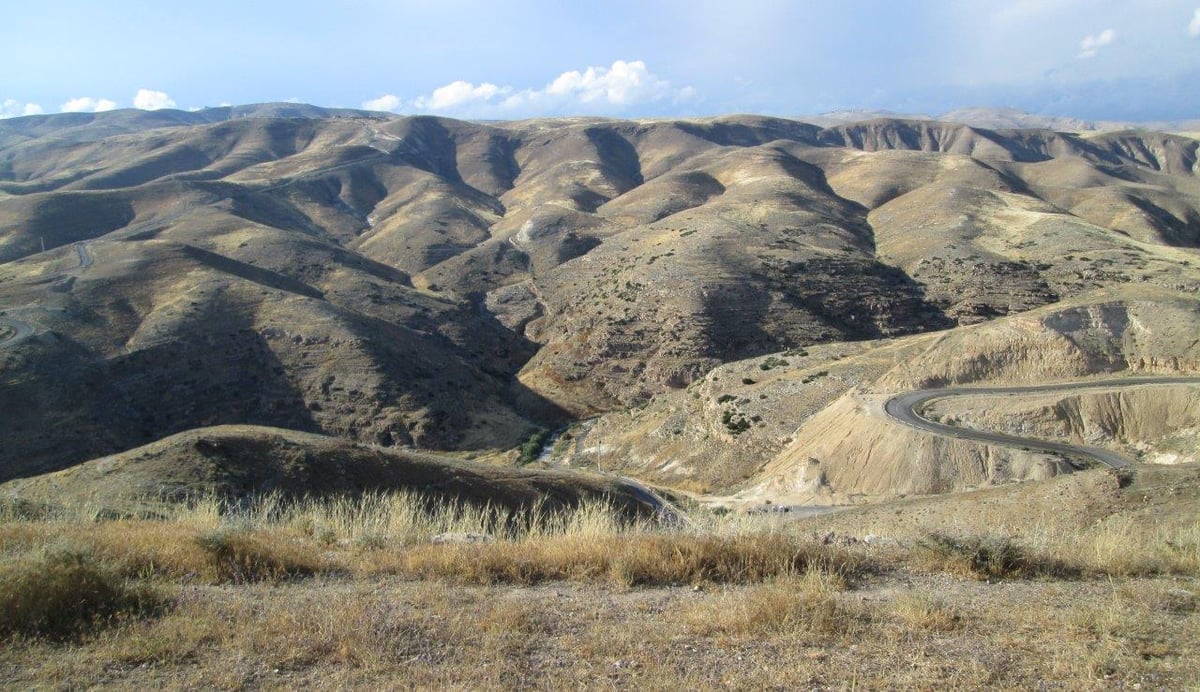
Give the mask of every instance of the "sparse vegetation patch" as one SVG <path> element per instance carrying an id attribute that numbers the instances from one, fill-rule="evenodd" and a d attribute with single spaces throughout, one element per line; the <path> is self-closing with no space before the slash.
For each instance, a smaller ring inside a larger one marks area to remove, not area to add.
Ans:
<path id="1" fill-rule="evenodd" d="M 131 583 L 89 551 L 76 549 L 63 545 L 53 545 L 0 560 L 0 636 L 25 636 L 64 640 L 78 637 L 96 629 L 154 612 L 163 607 L 164 601 L 154 589 Z"/>

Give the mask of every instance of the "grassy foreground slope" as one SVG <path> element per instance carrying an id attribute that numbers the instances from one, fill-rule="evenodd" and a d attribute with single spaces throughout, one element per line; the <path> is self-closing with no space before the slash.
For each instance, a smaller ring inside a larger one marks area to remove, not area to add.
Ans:
<path id="1" fill-rule="evenodd" d="M 411 495 L 221 509 L 206 503 L 156 519 L 101 520 L 68 512 L 33 519 L 6 513 L 0 522 L 0 658 L 8 680 L 20 685 L 213 686 L 395 685 L 493 687 L 524 685 L 875 687 L 1188 687 L 1200 682 L 1200 663 L 1195 654 L 1200 617 L 1200 476 L 1194 464 L 1127 476 L 1096 472 L 931 499 L 906 501 L 796 522 L 780 521 L 786 515 L 711 515 L 698 510 L 688 530 L 624 522 L 599 504 L 542 516 L 516 530 L 474 543 L 431 542 L 438 532 L 485 533 L 495 522 L 486 514 L 426 505 Z"/>

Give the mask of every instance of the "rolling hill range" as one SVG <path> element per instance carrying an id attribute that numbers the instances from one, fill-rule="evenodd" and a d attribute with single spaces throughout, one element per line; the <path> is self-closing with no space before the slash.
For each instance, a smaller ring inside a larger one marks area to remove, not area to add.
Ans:
<path id="1" fill-rule="evenodd" d="M 1060 473 L 1070 465 L 1040 454 L 923 437 L 876 416 L 882 398 L 907 388 L 947 384 L 1043 382 L 1123 372 L 1186 373 L 1200 371 L 1200 141 L 1138 129 L 1082 135 L 1038 129 L 992 130 L 941 121 L 878 119 L 827 126 L 755 116 L 643 121 L 577 118 L 481 123 L 279 104 L 198 111 L 123 111 L 0 119 L 0 481 L 54 472 L 197 428 L 235 424 L 273 427 L 381 446 L 474 453 L 513 449 L 537 432 L 588 418 L 559 441 L 555 463 L 592 465 L 704 491 L 821 501 L 943 491 Z M 1100 428 L 1117 444 L 1153 446 L 1171 435 L 1132 420 Z M 1067 417 L 1113 405 L 1077 402 L 1058 409 Z M 1171 454 L 1195 443 L 1170 438 Z"/>

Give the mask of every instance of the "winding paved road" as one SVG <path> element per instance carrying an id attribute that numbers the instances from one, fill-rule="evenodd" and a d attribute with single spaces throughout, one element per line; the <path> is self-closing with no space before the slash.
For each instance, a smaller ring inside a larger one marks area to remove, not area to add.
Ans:
<path id="1" fill-rule="evenodd" d="M 612 476 L 626 488 L 635 497 L 653 508 L 658 519 L 667 525 L 674 528 L 683 528 L 691 526 L 692 522 L 681 510 L 646 486 L 635 479 L 623 476 Z"/>
<path id="2" fill-rule="evenodd" d="M 0 315 L 0 349 L 13 347 L 33 335 L 36 331 L 36 327 L 31 323 L 8 316 Z M 78 266 L 69 271 L 75 271 L 87 269 L 94 264 L 94 259 L 86 241 L 80 241 L 73 244 L 78 256 Z"/>
<path id="3" fill-rule="evenodd" d="M 888 416 L 905 425 L 927 432 L 948 437 L 1090 458 L 1114 469 L 1125 468 L 1131 465 L 1129 458 L 1110 450 L 983 431 L 947 425 L 930 420 L 921 415 L 925 405 L 936 399 L 960 396 L 981 396 L 1034 394 L 1153 385 L 1200 385 L 1200 377 L 1132 377 L 1082 382 L 1013 387 L 946 388 L 917 390 L 894 396 L 885 403 L 884 409 Z"/>
<path id="4" fill-rule="evenodd" d="M 0 328 L 3 328 L 0 338 L 0 349 L 11 347 L 33 335 L 35 331 L 34 325 L 23 321 L 7 317 L 0 317 Z"/>
<path id="5" fill-rule="evenodd" d="M 76 269 L 86 269 L 90 267 L 94 264 L 94 260 L 91 254 L 87 242 L 77 242 L 73 244 L 77 252 L 79 260 L 79 263 Z"/>

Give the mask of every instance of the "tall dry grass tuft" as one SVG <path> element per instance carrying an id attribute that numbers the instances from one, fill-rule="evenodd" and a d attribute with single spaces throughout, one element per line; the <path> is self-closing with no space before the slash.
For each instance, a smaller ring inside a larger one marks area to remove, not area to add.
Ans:
<path id="1" fill-rule="evenodd" d="M 91 553 L 55 545 L 0 563 L 0 634 L 39 637 L 60 640 L 70 639 L 101 626 L 152 612 L 162 607 L 164 602 L 155 591 L 145 587 L 132 585 L 113 570 L 104 565 Z"/>
<path id="2" fill-rule="evenodd" d="M 730 518 L 726 524 L 710 520 L 705 528 L 679 530 L 657 525 L 651 519 L 634 520 L 617 508 L 602 502 L 587 502 L 570 509 L 551 510 L 539 505 L 520 513 L 450 502 L 432 503 L 414 492 L 325 499 L 284 500 L 273 495 L 236 503 L 207 498 L 163 510 L 162 520 L 124 519 L 97 521 L 88 513 L 51 520 L 0 523 L 0 548 L 63 539 L 84 543 L 126 576 L 165 578 L 212 583 L 275 581 L 322 573 L 398 574 L 480 584 L 501 583 L 529 584 L 553 580 L 600 581 L 626 586 L 698 583 L 747 583 L 816 570 L 835 572 L 850 578 L 870 568 L 864 553 L 823 545 L 765 524 Z M 448 542 L 434 542 L 435 537 L 448 537 Z"/>
<path id="3" fill-rule="evenodd" d="M 1116 516 L 1108 519 L 1080 535 L 1068 535 L 1058 534 L 1043 538 L 1043 550 L 1050 550 L 1079 565 L 1084 571 L 1113 576 L 1144 576 L 1160 574 L 1200 575 L 1200 521 L 1181 527 L 1147 526 L 1145 521 L 1126 516 Z"/>
<path id="4" fill-rule="evenodd" d="M 269 513 L 255 508 L 250 522 L 255 525 L 270 524 L 288 526 L 327 544 L 346 542 L 364 545 L 409 545 L 430 540 L 434 536 L 447 533 L 489 534 L 505 526 L 509 518 L 506 512 L 491 506 L 480 506 L 451 501 L 433 502 L 415 492 L 367 493 L 360 496 L 302 500 L 290 503 L 275 502 Z"/>
<path id="5" fill-rule="evenodd" d="M 213 579 L 221 583 L 242 583 L 262 581 L 277 581 L 307 576 L 331 570 L 332 565 L 313 552 L 312 546 L 283 539 L 270 533 L 241 529 L 222 529 L 199 536 L 195 539 L 207 556 Z"/>
<path id="6" fill-rule="evenodd" d="M 846 587 L 838 575 L 816 569 L 801 576 L 792 575 L 776 578 L 765 583 L 727 592 L 718 599 L 701 601 L 681 614 L 691 632 L 702 635 L 724 634 L 733 636 L 790 635 L 845 636 L 869 624 L 869 615 L 860 605 L 842 601 L 838 594 Z"/>
<path id="7" fill-rule="evenodd" d="M 397 570 L 417 577 L 449 579 L 465 583 L 508 583 L 529 584 L 554 580 L 605 581 L 622 586 L 647 586 L 700 583 L 748 583 L 817 570 L 832 572 L 852 578 L 870 567 L 862 557 L 797 537 L 780 534 L 723 536 L 635 531 L 604 534 L 587 532 L 534 535 L 520 539 L 479 544 L 421 545 L 408 550 Z"/>

